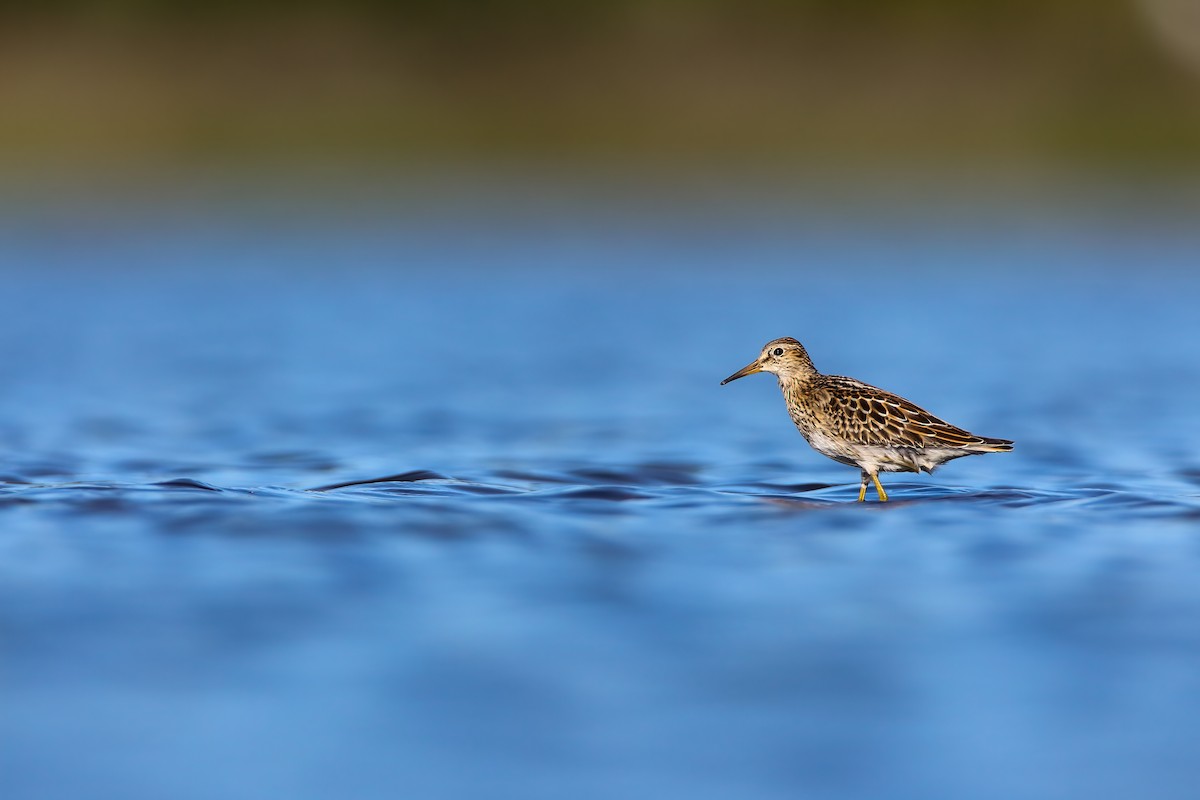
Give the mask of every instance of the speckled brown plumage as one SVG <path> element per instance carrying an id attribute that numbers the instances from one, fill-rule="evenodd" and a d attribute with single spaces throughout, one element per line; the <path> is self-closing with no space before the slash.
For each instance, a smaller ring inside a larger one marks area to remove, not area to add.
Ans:
<path id="1" fill-rule="evenodd" d="M 848 377 L 820 374 L 801 343 L 787 336 L 767 343 L 755 361 L 723 381 L 722 385 L 758 371 L 776 374 L 791 418 L 803 436 L 819 452 L 843 464 L 856 466 L 861 470 L 860 501 L 864 500 L 868 481 L 873 481 L 881 501 L 888 498 L 877 478 L 879 472 L 931 472 L 944 462 L 968 455 L 1012 450 L 1012 441 L 978 436 L 944 421 L 902 397 Z"/>

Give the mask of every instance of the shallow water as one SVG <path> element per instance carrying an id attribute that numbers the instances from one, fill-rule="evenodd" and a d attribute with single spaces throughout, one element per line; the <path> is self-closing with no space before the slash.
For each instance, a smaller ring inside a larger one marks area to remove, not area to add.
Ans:
<path id="1" fill-rule="evenodd" d="M 1199 232 L 1091 209 L 1068 217 L 930 212 L 899 219 L 820 216 L 774 201 L 730 216 L 619 206 L 496 213 L 485 203 L 442 215 L 386 207 L 361 216 L 133 205 L 97 212 L 11 214 L 3 230 L 0 425 L 0 764 L 6 797 L 592 797 L 1191 798 L 1200 780 L 1200 359 Z M 717 384 L 782 334 L 804 340 L 819 368 L 880 384 L 975 432 L 1017 440 L 1015 453 L 957 460 L 931 476 L 885 475 L 894 503 L 855 504 L 857 473 L 814 454 L 792 428 L 771 377 Z"/>

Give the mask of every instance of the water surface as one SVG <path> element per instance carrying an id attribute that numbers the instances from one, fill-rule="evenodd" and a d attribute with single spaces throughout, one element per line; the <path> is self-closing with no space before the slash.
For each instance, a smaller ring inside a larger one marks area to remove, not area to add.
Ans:
<path id="1" fill-rule="evenodd" d="M 768 198 L 729 215 L 627 202 L 515 212 L 487 198 L 451 213 L 382 206 L 362 214 L 130 203 L 115 209 L 12 213 L 3 229 L 0 391 L 0 760 L 6 797 L 823 797 L 963 798 L 1192 797 L 1200 776 L 1200 432 L 1198 233 L 1160 220 L 1095 210 L 1045 218 L 1018 210 L 843 217 Z M 804 340 L 818 367 L 887 387 L 980 434 L 1016 439 L 1015 453 L 957 460 L 932 476 L 885 475 L 894 502 L 855 504 L 857 473 L 814 454 L 792 428 L 771 377 L 717 384 L 783 334 Z"/>

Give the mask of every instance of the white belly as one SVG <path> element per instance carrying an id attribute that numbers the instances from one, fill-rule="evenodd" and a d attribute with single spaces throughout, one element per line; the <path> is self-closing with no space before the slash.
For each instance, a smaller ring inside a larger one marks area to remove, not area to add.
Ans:
<path id="1" fill-rule="evenodd" d="M 813 432 L 805 437 L 816 451 L 840 463 L 858 467 L 872 473 L 879 471 L 886 472 L 930 472 L 941 463 L 969 453 L 957 448 L 902 448 L 847 444 L 843 441 L 832 439 L 817 432 Z"/>

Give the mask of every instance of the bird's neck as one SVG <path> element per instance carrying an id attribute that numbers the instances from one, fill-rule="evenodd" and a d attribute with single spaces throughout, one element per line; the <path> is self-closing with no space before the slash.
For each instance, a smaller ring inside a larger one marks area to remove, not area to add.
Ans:
<path id="1" fill-rule="evenodd" d="M 811 366 L 808 370 L 796 370 L 776 375 L 781 389 L 785 395 L 798 394 L 807 391 L 811 386 L 818 374 Z"/>

